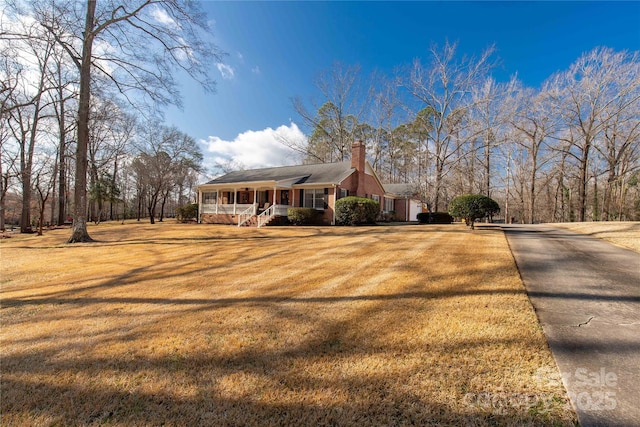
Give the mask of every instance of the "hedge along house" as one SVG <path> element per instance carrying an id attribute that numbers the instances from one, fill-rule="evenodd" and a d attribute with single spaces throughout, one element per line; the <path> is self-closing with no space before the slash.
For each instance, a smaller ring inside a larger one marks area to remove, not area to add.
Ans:
<path id="1" fill-rule="evenodd" d="M 406 206 L 406 200 L 395 194 L 387 194 L 371 165 L 366 161 L 365 144 L 357 140 L 353 143 L 351 160 L 343 162 L 267 168 L 231 172 L 206 183 L 198 186 L 199 222 L 208 223 L 261 226 L 276 223 L 278 219 L 285 218 L 289 207 L 307 207 L 322 211 L 322 223 L 335 225 L 335 203 L 340 197 L 353 196 L 367 197 L 380 202 L 381 214 L 392 211 L 398 212 L 396 205 Z"/>

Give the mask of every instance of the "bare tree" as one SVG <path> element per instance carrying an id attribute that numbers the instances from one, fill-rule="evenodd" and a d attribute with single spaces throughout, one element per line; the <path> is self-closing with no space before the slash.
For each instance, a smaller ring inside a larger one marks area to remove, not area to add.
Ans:
<path id="1" fill-rule="evenodd" d="M 619 92 L 617 97 L 603 110 L 600 119 L 604 124 L 602 136 L 596 140 L 595 148 L 603 159 L 606 177 L 602 209 L 604 220 L 610 220 L 617 216 L 615 212 L 620 210 L 614 207 L 614 197 L 617 187 L 621 187 L 622 183 L 632 177 L 634 172 L 640 168 L 640 61 L 637 51 L 623 64 L 618 72 L 619 86 L 627 89 Z M 624 205 L 624 199 L 618 199 L 618 206 Z"/>
<path id="2" fill-rule="evenodd" d="M 176 82 L 173 77 L 175 69 L 182 70 L 202 84 L 205 89 L 213 91 L 214 83 L 209 77 L 211 59 L 221 60 L 222 54 L 215 46 L 205 40 L 204 36 L 209 30 L 208 23 L 198 3 L 185 0 L 141 0 L 125 2 L 106 0 L 98 5 L 96 0 L 87 0 L 84 6 L 73 0 L 53 2 L 38 0 L 28 3 L 28 11 L 55 39 L 75 64 L 79 73 L 79 86 L 78 105 L 73 227 L 68 243 L 92 241 L 87 231 L 87 166 L 89 138 L 90 104 L 93 81 L 102 80 L 110 82 L 117 92 L 134 106 L 180 104 Z"/>
<path id="3" fill-rule="evenodd" d="M 19 65 L 15 57 L 15 53 L 10 50 L 7 46 L 4 46 L 0 52 L 0 118 L 5 118 L 9 110 L 21 106 L 15 104 L 16 99 L 13 95 L 18 85 L 21 78 L 22 69 Z"/>
<path id="4" fill-rule="evenodd" d="M 439 210 L 443 188 L 443 180 L 453 164 L 457 150 L 456 142 L 459 138 L 465 124 L 464 119 L 471 105 L 470 94 L 472 88 L 485 78 L 492 66 L 491 57 L 494 51 L 493 47 L 486 49 L 479 58 L 456 58 L 457 44 L 446 42 L 440 50 L 435 44 L 430 48 L 431 60 L 430 64 L 426 66 L 418 60 L 414 62 L 407 85 L 412 94 L 419 103 L 419 109 L 429 108 L 430 113 L 429 141 L 432 146 L 431 150 L 435 162 L 434 183 L 432 198 L 434 210 Z"/>
<path id="5" fill-rule="evenodd" d="M 51 88 L 49 80 L 50 65 L 55 49 L 55 40 L 36 23 L 27 19 L 8 19 L 3 15 L 0 24 L 0 39 L 3 51 L 11 56 L 3 62 L 3 71 L 8 74 L 14 70 L 18 73 L 12 78 L 4 79 L 3 90 L 8 96 L 3 101 L 2 113 L 7 117 L 12 136 L 17 144 L 19 154 L 20 180 L 22 187 L 22 209 L 20 223 L 21 232 L 32 232 L 31 219 L 31 207 L 33 162 L 37 144 L 41 137 L 42 120 L 47 119 L 49 103 L 46 95 Z"/>
<path id="6" fill-rule="evenodd" d="M 8 146 L 10 144 L 9 140 L 10 132 L 7 126 L 2 126 L 0 129 L 0 231 L 5 231 L 6 196 L 14 181 L 20 175 L 17 167 L 18 161 L 18 150 L 12 149 Z"/>
<path id="7" fill-rule="evenodd" d="M 77 95 L 77 77 L 73 69 L 69 69 L 68 57 L 58 50 L 53 52 L 52 62 L 53 66 L 49 76 L 52 89 L 49 93 L 57 125 L 58 147 L 58 161 L 56 166 L 58 186 L 57 199 L 57 207 L 58 211 L 57 220 L 57 225 L 63 225 L 67 219 L 67 160 L 69 156 L 68 152 L 75 129 L 76 122 L 71 115 Z"/>
<path id="8" fill-rule="evenodd" d="M 384 180 L 392 183 L 413 181 L 412 172 L 415 166 L 416 158 L 416 143 L 413 139 L 409 127 L 404 125 L 400 116 L 403 112 L 403 106 L 398 89 L 398 83 L 379 74 L 375 74 L 372 81 L 378 85 L 370 90 L 369 100 L 371 98 L 370 118 L 371 126 L 367 125 L 370 129 L 362 139 L 367 141 L 372 165 Z"/>
<path id="9" fill-rule="evenodd" d="M 578 221 L 585 221 L 587 202 L 587 183 L 589 179 L 589 164 L 593 156 L 592 149 L 609 124 L 608 117 L 614 116 L 616 112 L 625 110 L 637 102 L 637 95 L 628 95 L 637 92 L 638 83 L 637 68 L 632 66 L 638 62 L 637 54 L 632 55 L 626 52 L 616 52 L 608 48 L 597 48 L 583 55 L 571 65 L 569 70 L 554 76 L 553 83 L 556 87 L 556 105 L 569 130 L 562 138 L 567 143 L 567 154 L 577 162 L 578 172 Z M 630 85 L 624 78 L 629 73 L 635 73 L 636 77 Z"/>
<path id="10" fill-rule="evenodd" d="M 135 171 L 140 200 L 144 197 L 151 224 L 155 223 L 157 213 L 158 202 L 161 206 L 160 219 L 164 217 L 164 205 L 171 191 L 180 186 L 191 172 L 197 172 L 201 170 L 202 154 L 195 140 L 191 137 L 176 129 L 151 124 L 144 135 L 145 142 L 141 148 L 141 152 L 132 163 L 132 167 Z"/>
<path id="11" fill-rule="evenodd" d="M 31 182 L 34 156 L 36 144 L 39 136 L 39 126 L 47 106 L 44 95 L 47 90 L 47 67 L 53 45 L 45 42 L 44 53 L 40 56 L 34 56 L 36 63 L 32 71 L 35 75 L 35 80 L 33 85 L 26 79 L 21 85 L 22 99 L 31 99 L 29 105 L 20 100 L 16 104 L 22 103 L 24 105 L 10 111 L 10 125 L 14 138 L 19 143 L 20 163 L 20 180 L 22 184 L 22 209 L 20 227 L 22 233 L 32 233 L 31 218 L 31 202 L 32 186 Z M 28 39 L 30 43 L 26 44 L 31 47 L 34 54 L 39 48 L 37 39 Z"/>
<path id="12" fill-rule="evenodd" d="M 19 174 L 16 168 L 18 154 L 17 150 L 10 149 L 9 142 L 11 132 L 8 126 L 9 111 L 19 107 L 13 102 L 17 99 L 14 95 L 20 80 L 21 69 L 18 65 L 17 61 L 12 57 L 12 51 L 5 46 L 0 53 L 0 118 L 1 122 L 0 127 L 0 231 L 5 231 L 5 210 L 6 196 L 14 178 L 18 178 Z"/>
<path id="13" fill-rule="evenodd" d="M 90 199 L 95 202 L 92 207 L 91 214 L 95 223 L 101 222 L 104 206 L 104 202 L 112 199 L 111 195 L 115 188 L 115 179 L 117 172 L 117 160 L 125 155 L 127 145 L 132 138 L 136 120 L 130 115 L 123 111 L 112 101 L 94 100 L 92 108 L 89 145 L 88 150 Z M 104 180 L 105 175 L 109 177 L 108 182 Z M 109 192 L 104 194 L 103 190 Z"/>
<path id="14" fill-rule="evenodd" d="M 300 98 L 293 98 L 294 108 L 310 131 L 308 147 L 290 147 L 300 151 L 304 151 L 309 162 L 325 162 L 340 161 L 348 159 L 351 153 L 351 144 L 355 139 L 359 139 L 358 132 L 362 130 L 360 126 L 365 110 L 365 103 L 362 98 L 362 85 L 359 66 L 346 66 L 340 63 L 334 63 L 331 69 L 320 74 L 314 85 L 321 91 L 323 99 L 321 105 L 312 102 L 312 110 L 308 109 Z"/>
<path id="15" fill-rule="evenodd" d="M 43 235 L 43 229 L 45 222 L 45 212 L 46 204 L 53 190 L 55 177 L 54 166 L 57 160 L 51 161 L 51 156 L 42 156 L 39 167 L 34 170 L 33 175 L 33 190 L 35 190 L 38 209 L 38 229 L 37 233 L 39 236 Z"/>
<path id="16" fill-rule="evenodd" d="M 494 150 L 506 140 L 507 125 L 510 121 L 516 106 L 515 100 L 513 95 L 518 85 L 517 80 L 513 79 L 508 84 L 500 84 L 490 77 L 472 88 L 472 102 L 469 115 L 470 125 L 469 137 L 473 140 L 479 140 L 478 151 L 482 153 L 482 168 L 483 172 L 481 192 L 488 197 L 492 197 L 491 175 L 492 177 Z"/>
<path id="17" fill-rule="evenodd" d="M 525 222 L 534 223 L 536 219 L 536 195 L 538 191 L 537 184 L 538 173 L 545 161 L 540 159 L 548 140 L 556 131 L 557 124 L 551 111 L 548 92 L 544 89 L 537 93 L 534 89 L 524 88 L 519 91 L 518 98 L 518 108 L 513 117 L 511 124 L 515 130 L 512 134 L 513 141 L 525 151 L 526 155 L 528 174 L 523 181 L 527 182 L 528 202 L 526 209 Z"/>

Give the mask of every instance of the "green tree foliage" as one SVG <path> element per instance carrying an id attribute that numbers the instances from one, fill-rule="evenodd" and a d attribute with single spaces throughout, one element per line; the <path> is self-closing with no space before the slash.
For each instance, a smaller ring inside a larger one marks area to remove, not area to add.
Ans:
<path id="1" fill-rule="evenodd" d="M 112 175 L 104 171 L 99 178 L 90 186 L 89 193 L 90 200 L 98 203 L 98 211 L 93 221 L 97 224 L 101 221 L 101 214 L 104 206 L 104 202 L 108 202 L 113 203 L 118 202 L 120 194 L 120 189 L 118 188 Z"/>
<path id="2" fill-rule="evenodd" d="M 311 164 L 318 161 L 327 162 L 343 161 L 348 159 L 351 152 L 351 143 L 357 139 L 361 139 L 366 133 L 367 129 L 365 124 L 360 124 L 356 116 L 352 114 L 347 114 L 339 108 L 341 107 L 329 101 L 322 105 L 318 111 L 312 131 L 309 137 L 307 159 Z"/>
<path id="3" fill-rule="evenodd" d="M 500 211 L 499 205 L 492 199 L 483 195 L 471 194 L 467 194 L 456 197 L 449 203 L 449 214 L 452 216 L 464 219 L 467 225 L 474 229 L 474 224 L 476 220 L 481 218 L 490 217 L 496 214 Z"/>
<path id="4" fill-rule="evenodd" d="M 337 200 L 335 208 L 336 212 L 336 222 L 343 225 L 374 224 L 380 213 L 380 206 L 378 202 L 367 198 L 353 196 L 349 196 Z"/>

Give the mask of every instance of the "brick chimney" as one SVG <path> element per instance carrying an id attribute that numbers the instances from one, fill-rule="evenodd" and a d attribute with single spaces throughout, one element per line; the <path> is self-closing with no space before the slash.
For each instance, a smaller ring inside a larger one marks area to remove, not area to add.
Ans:
<path id="1" fill-rule="evenodd" d="M 356 168 L 356 170 L 364 172 L 365 164 L 365 153 L 366 155 L 365 148 L 366 150 L 365 144 L 361 141 L 357 140 L 352 144 L 351 167 Z"/>
<path id="2" fill-rule="evenodd" d="M 365 167 L 366 147 L 364 143 L 360 140 L 356 140 L 352 145 L 351 166 L 356 169 L 356 195 L 361 197 L 365 197 Z"/>

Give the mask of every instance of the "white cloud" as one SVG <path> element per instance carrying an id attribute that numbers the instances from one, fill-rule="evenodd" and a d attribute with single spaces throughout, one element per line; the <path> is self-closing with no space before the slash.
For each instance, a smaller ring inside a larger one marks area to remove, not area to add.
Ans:
<path id="1" fill-rule="evenodd" d="M 239 165 L 246 169 L 251 169 L 299 164 L 301 159 L 299 153 L 290 148 L 286 144 L 300 146 L 306 144 L 306 137 L 294 122 L 288 126 L 282 125 L 276 129 L 268 128 L 257 131 L 247 131 L 240 134 L 230 141 L 224 140 L 215 136 L 211 136 L 206 140 L 200 141 L 204 146 L 204 165 L 207 169 L 216 170 L 220 164 L 229 165 L 227 164 Z"/>
<path id="2" fill-rule="evenodd" d="M 178 24 L 165 10 L 161 8 L 156 6 L 151 11 L 151 16 L 158 22 L 169 27 L 174 29 L 178 28 Z"/>
<path id="3" fill-rule="evenodd" d="M 256 66 L 251 69 L 251 71 L 252 73 L 257 75 L 261 74 L 261 70 L 260 70 L 259 66 Z"/>
<path id="4" fill-rule="evenodd" d="M 230 66 L 225 64 L 219 63 L 217 63 L 216 66 L 219 71 L 224 79 L 228 79 L 229 80 L 234 79 L 235 75 L 235 70 Z"/>

